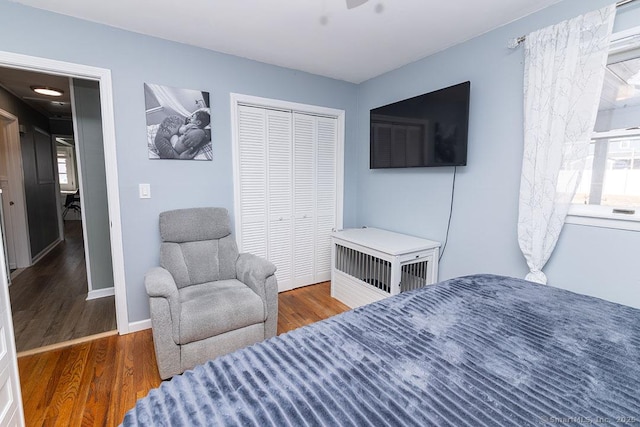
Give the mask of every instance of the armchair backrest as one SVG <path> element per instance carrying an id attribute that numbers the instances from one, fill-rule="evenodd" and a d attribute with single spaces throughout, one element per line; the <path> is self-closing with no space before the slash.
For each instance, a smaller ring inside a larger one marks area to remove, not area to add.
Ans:
<path id="1" fill-rule="evenodd" d="M 179 288 L 211 281 L 236 278 L 236 261 L 238 257 L 238 251 L 236 243 L 231 235 L 229 215 L 225 208 L 192 208 L 161 212 L 159 221 L 161 238 L 160 259 L 161 266 L 170 272 Z"/>

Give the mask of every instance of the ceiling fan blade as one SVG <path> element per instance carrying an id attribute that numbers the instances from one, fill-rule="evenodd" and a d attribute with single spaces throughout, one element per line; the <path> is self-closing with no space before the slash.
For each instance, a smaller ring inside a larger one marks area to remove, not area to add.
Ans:
<path id="1" fill-rule="evenodd" d="M 368 1 L 369 0 L 346 0 L 347 9 L 352 9 L 362 5 Z"/>

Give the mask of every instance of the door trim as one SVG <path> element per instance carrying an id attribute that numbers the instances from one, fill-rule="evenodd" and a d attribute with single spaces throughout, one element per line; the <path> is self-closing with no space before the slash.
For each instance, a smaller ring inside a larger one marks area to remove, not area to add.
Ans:
<path id="1" fill-rule="evenodd" d="M 113 267 L 116 317 L 117 327 L 120 334 L 129 333 L 122 235 L 116 149 L 115 125 L 111 71 L 107 69 L 7 52 L 0 51 L 0 66 L 90 80 L 99 81 L 105 161 L 108 206 L 110 225 L 111 250 Z"/>

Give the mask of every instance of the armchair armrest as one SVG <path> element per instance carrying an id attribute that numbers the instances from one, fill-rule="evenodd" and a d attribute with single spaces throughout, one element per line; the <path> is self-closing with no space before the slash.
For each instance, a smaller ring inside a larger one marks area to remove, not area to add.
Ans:
<path id="1" fill-rule="evenodd" d="M 174 342 L 179 342 L 180 318 L 181 305 L 177 286 L 173 277 L 169 271 L 161 267 L 154 267 L 148 271 L 144 278 L 145 286 L 147 293 L 150 298 L 163 298 L 167 300 L 169 312 L 164 311 L 162 312 L 152 313 L 152 324 L 155 318 L 158 323 L 164 323 L 171 327 L 171 332 Z"/>
<path id="2" fill-rule="evenodd" d="M 178 298 L 178 289 L 172 276 L 169 271 L 161 267 L 155 267 L 150 269 L 145 276 L 145 286 L 147 293 L 150 297 L 162 297 L 170 299 L 174 298 Z"/>
<path id="3" fill-rule="evenodd" d="M 269 261 L 258 256 L 248 253 L 240 253 L 236 263 L 236 278 L 251 288 L 255 292 L 265 301 L 265 283 L 267 278 L 275 273 L 276 269 L 275 265 Z"/>
<path id="4" fill-rule="evenodd" d="M 260 296 L 264 304 L 265 314 L 265 338 L 269 338 L 276 335 L 277 329 L 278 305 L 278 287 L 275 275 L 276 268 L 274 264 L 265 259 L 249 253 L 243 253 L 239 255 L 236 264 L 236 273 L 237 279 L 244 283 Z"/>

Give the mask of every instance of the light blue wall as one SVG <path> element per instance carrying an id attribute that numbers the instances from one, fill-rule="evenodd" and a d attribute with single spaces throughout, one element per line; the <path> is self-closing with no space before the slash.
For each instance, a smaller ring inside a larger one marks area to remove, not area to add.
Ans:
<path id="1" fill-rule="evenodd" d="M 471 84 L 468 166 L 458 168 L 453 216 L 448 245 L 440 266 L 440 279 L 485 272 L 523 277 L 528 270 L 517 243 L 517 214 L 523 140 L 523 48 L 507 49 L 507 40 L 612 3 L 604 0 L 568 0 L 462 44 L 359 85 L 358 90 L 357 134 L 355 156 L 352 160 L 357 176 L 357 185 L 347 188 L 345 199 L 357 199 L 355 221 L 345 223 L 350 226 L 368 225 L 444 241 L 448 216 L 453 168 L 390 170 L 372 170 L 368 169 L 369 147 L 369 109 L 468 80 Z M 630 305 L 640 307 L 640 276 L 634 261 L 640 247 L 640 233 L 572 225 L 565 227 L 556 251 L 545 270 L 552 285 Z M 640 5 L 632 4 L 619 9 L 614 32 L 640 25 Z"/>
<path id="2" fill-rule="evenodd" d="M 233 211 L 233 193 L 229 93 L 234 92 L 346 110 L 345 185 L 345 226 L 370 225 L 440 240 L 444 239 L 450 195 L 452 168 L 441 168 L 389 171 L 368 169 L 368 109 L 470 79 L 472 83 L 469 152 L 469 165 L 458 169 L 454 210 L 449 242 L 441 266 L 440 278 L 482 272 L 523 276 L 527 270 L 518 247 L 516 232 L 517 206 L 522 152 L 522 49 L 508 50 L 507 40 L 609 3 L 603 0 L 567 0 L 555 6 L 447 50 L 357 86 L 351 84 L 148 37 L 19 5 L 5 0 L 0 0 L 0 50 L 107 68 L 112 71 L 127 293 L 130 322 L 148 318 L 148 301 L 142 285 L 145 271 L 158 262 L 157 214 L 163 210 L 193 206 L 219 205 Z M 623 264 L 640 245 L 640 234 L 571 225 L 566 227 L 547 269 L 551 284 L 640 307 L 638 274 Z M 144 82 L 209 91 L 211 95 L 214 157 L 212 162 L 147 160 L 143 86 Z M 616 30 L 640 23 L 640 7 L 626 5 L 616 22 Z M 138 183 L 151 183 L 152 198 L 144 201 L 138 198 Z"/>
<path id="3" fill-rule="evenodd" d="M 233 184 L 230 121 L 230 92 L 247 94 L 346 110 L 346 140 L 353 140 L 356 102 L 356 86 L 351 84 L 132 33 L 27 7 L 4 0 L 0 0 L 0 50 L 106 68 L 112 71 L 120 198 L 129 320 L 133 322 L 149 318 L 148 301 L 143 284 L 143 277 L 147 269 L 158 263 L 159 240 L 157 218 L 160 211 L 176 208 L 213 205 L 227 207 L 233 214 Z M 208 91 L 211 95 L 214 160 L 210 162 L 162 160 L 148 160 L 143 87 L 144 82 Z M 138 183 L 150 183 L 152 198 L 148 200 L 138 199 Z M 355 215 L 355 201 L 347 200 L 345 204 L 350 216 Z M 347 172 L 347 180 L 355 183 L 354 172 Z"/>

